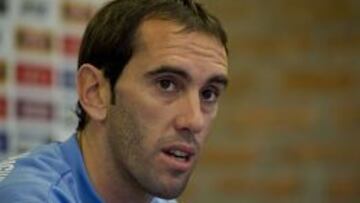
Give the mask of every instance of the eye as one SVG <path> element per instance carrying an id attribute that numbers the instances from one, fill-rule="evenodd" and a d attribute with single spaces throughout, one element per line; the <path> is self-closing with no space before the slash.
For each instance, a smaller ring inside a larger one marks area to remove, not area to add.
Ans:
<path id="1" fill-rule="evenodd" d="M 206 89 L 201 92 L 201 96 L 202 100 L 208 103 L 215 103 L 217 101 L 219 94 L 217 90 L 213 88 L 209 88 L 207 89 Z"/>
<path id="2" fill-rule="evenodd" d="M 159 80 L 158 81 L 158 87 L 164 91 L 169 92 L 174 91 L 176 90 L 176 86 L 174 82 L 172 80 L 168 79 L 161 79 Z"/>

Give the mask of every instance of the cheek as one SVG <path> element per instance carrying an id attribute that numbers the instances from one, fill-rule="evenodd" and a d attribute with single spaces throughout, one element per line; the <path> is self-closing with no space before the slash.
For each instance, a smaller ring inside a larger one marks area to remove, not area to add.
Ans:
<path id="1" fill-rule="evenodd" d="M 209 137 L 211 133 L 213 125 L 214 120 L 216 116 L 216 113 L 214 113 L 205 118 L 205 126 L 203 132 L 198 136 L 198 140 L 200 144 L 203 144 Z"/>
<path id="2" fill-rule="evenodd" d="M 144 135 L 145 140 L 148 144 L 152 144 L 148 142 L 154 142 L 158 139 L 165 134 L 170 122 L 171 112 L 165 106 L 158 103 L 152 99 L 142 95 L 132 98 L 134 98 L 131 102 L 133 106 L 134 112 L 138 121 L 141 131 Z M 136 100 L 135 98 L 140 98 Z"/>
<path id="3" fill-rule="evenodd" d="M 202 146 L 205 143 L 209 136 L 211 132 L 211 123 L 212 122 L 208 123 L 206 128 L 204 128 L 204 131 L 199 135 L 198 136 L 198 144 L 199 142 Z"/>
<path id="4" fill-rule="evenodd" d="M 151 102 L 146 102 L 148 101 L 144 100 L 140 102 L 135 107 L 136 113 L 139 120 L 143 125 L 150 128 L 154 128 L 155 126 L 160 125 L 165 119 L 166 121 L 166 113 L 165 108 L 155 105 Z"/>

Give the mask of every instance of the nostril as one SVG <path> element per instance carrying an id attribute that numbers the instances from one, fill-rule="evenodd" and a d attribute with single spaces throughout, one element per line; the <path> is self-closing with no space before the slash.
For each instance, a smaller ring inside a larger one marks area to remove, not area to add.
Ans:
<path id="1" fill-rule="evenodd" d="M 187 117 L 180 117 L 182 118 L 177 118 L 176 123 L 176 130 L 180 131 L 178 132 L 182 132 L 185 134 L 197 134 L 203 130 L 204 126 L 204 119 L 201 117 L 198 118 L 194 117 L 193 118 Z"/>

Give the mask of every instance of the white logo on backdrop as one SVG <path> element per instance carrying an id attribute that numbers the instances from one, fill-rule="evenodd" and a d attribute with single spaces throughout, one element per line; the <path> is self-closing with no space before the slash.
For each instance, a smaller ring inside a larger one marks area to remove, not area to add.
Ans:
<path id="1" fill-rule="evenodd" d="M 24 157 L 28 155 L 28 153 L 26 153 L 18 156 L 12 157 L 8 159 L 3 162 L 0 163 L 0 182 L 4 180 L 13 170 L 15 168 L 15 164 L 17 160 L 18 159 Z"/>

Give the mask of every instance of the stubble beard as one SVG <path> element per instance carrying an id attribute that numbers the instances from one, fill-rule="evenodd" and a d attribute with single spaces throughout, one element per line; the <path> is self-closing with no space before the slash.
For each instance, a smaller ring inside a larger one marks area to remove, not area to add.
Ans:
<path id="1" fill-rule="evenodd" d="M 117 100 L 117 104 L 112 106 L 110 111 L 108 133 L 108 144 L 114 165 L 116 173 L 115 175 L 129 184 L 128 186 L 135 188 L 146 195 L 160 197 L 168 199 L 177 198 L 183 191 L 188 181 L 190 174 L 180 183 L 175 187 L 170 188 L 160 181 L 159 175 L 161 175 L 151 163 L 156 155 L 156 150 L 151 151 L 149 152 L 145 150 L 144 141 L 144 133 L 145 129 L 136 118 L 136 113 L 130 106 L 130 108 Z"/>

